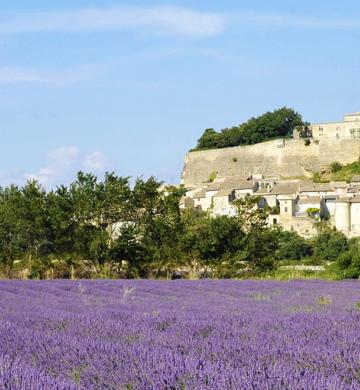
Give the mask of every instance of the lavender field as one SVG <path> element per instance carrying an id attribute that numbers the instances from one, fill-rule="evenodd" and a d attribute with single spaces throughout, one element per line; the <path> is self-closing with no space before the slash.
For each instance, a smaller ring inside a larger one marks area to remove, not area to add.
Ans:
<path id="1" fill-rule="evenodd" d="M 295 281 L 291 282 L 217 281 L 161 281 L 0 281 L 0 389 L 57 389 L 133 389 L 200 389 L 360 389 L 360 312 L 357 304 L 360 300 L 360 284 L 355 282 Z"/>

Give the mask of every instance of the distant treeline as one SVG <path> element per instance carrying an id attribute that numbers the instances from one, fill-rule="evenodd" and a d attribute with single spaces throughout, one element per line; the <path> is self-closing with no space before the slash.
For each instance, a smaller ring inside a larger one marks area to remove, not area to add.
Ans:
<path id="1" fill-rule="evenodd" d="M 36 182 L 29 182 L 23 187 L 11 186 L 0 189 L 0 274 L 4 277 L 48 278 L 143 277 L 168 277 L 175 272 L 184 271 L 194 276 L 229 277 L 250 277 L 273 274 L 282 259 L 296 260 L 307 259 L 310 265 L 330 261 L 337 277 L 358 277 L 360 273 L 360 248 L 358 239 L 348 240 L 343 234 L 329 228 L 326 224 L 319 223 L 319 235 L 311 240 L 305 240 L 293 232 L 285 232 L 279 227 L 271 227 L 267 225 L 268 211 L 256 208 L 258 199 L 249 197 L 236 202 L 237 213 L 235 217 L 222 216 L 215 218 L 208 213 L 193 209 L 181 209 L 179 205 L 185 189 L 172 187 L 162 188 L 161 183 L 151 176 L 147 181 L 139 177 L 132 186 L 128 177 L 120 177 L 108 172 L 102 181 L 92 174 L 79 172 L 76 182 L 47 192 Z"/>
<path id="2" fill-rule="evenodd" d="M 244 145 L 249 145 L 259 143 L 279 137 L 288 137 L 292 135 L 293 131 L 296 127 L 304 125 L 301 115 L 290 108 L 283 107 L 272 112 L 268 112 L 258 117 L 250 119 L 246 122 L 230 128 L 225 128 L 218 132 L 211 128 L 206 129 L 198 141 L 195 150 L 222 148 Z"/>

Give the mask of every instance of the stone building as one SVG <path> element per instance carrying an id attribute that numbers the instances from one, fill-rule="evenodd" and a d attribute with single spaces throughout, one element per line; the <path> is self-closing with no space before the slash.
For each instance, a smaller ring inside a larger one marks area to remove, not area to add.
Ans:
<path id="1" fill-rule="evenodd" d="M 351 198 L 347 197 L 337 198 L 334 219 L 334 223 L 337 229 L 349 236 L 360 236 L 360 197 L 353 197 Z"/>
<path id="2" fill-rule="evenodd" d="M 313 124 L 310 127 L 311 132 L 314 139 L 332 138 L 339 139 L 360 139 L 360 113 L 355 113 L 351 114 L 344 115 L 343 121 L 339 122 L 333 122 Z"/>

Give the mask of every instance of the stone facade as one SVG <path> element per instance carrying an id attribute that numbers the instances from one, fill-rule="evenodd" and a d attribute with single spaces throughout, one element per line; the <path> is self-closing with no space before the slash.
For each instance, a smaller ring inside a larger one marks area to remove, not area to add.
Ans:
<path id="1" fill-rule="evenodd" d="M 342 122 L 334 122 L 314 124 L 311 125 L 310 128 L 313 138 L 318 140 L 326 138 L 345 139 L 360 139 L 360 113 L 346 114 Z"/>
<path id="2" fill-rule="evenodd" d="M 309 127 L 296 131 L 293 139 L 279 139 L 254 145 L 190 152 L 186 155 L 182 178 L 182 184 L 189 189 L 187 197 L 193 200 L 194 207 L 204 210 L 211 210 L 213 215 L 234 215 L 236 210 L 233 204 L 234 200 L 248 195 L 260 197 L 259 207 L 269 207 L 273 211 L 269 218 L 269 224 L 281 224 L 285 229 L 294 230 L 307 238 L 315 233 L 313 222 L 318 218 L 327 218 L 332 225 L 349 236 L 360 236 L 360 175 L 354 177 L 351 184 L 344 182 L 333 182 L 325 184 L 317 184 L 310 181 L 302 182 L 300 178 L 311 177 L 313 173 L 325 170 L 335 161 L 344 164 L 352 163 L 360 158 L 360 113 L 344 115 L 344 120 L 340 122 L 314 124 Z M 216 172 L 216 180 L 208 185 L 209 178 L 214 177 Z"/>
<path id="3" fill-rule="evenodd" d="M 346 164 L 356 161 L 360 155 L 360 139 L 323 137 L 322 139 L 312 139 L 310 145 L 306 146 L 304 140 L 285 139 L 280 148 L 277 140 L 270 141 L 254 145 L 190 152 L 185 157 L 185 162 L 182 174 L 182 183 L 187 187 L 196 186 L 207 182 L 212 173 L 217 172 L 219 178 L 240 175 L 246 178 L 250 175 L 262 174 L 270 177 L 277 176 L 284 179 L 298 177 L 311 177 L 312 173 L 327 169 L 332 162 L 336 161 L 342 164 Z"/>
<path id="4" fill-rule="evenodd" d="M 222 215 L 232 216 L 236 215 L 236 209 L 234 201 L 245 196 L 255 196 L 259 198 L 258 207 L 271 209 L 268 221 L 271 225 L 279 224 L 287 230 L 292 230 L 305 237 L 310 237 L 316 233 L 314 223 L 322 218 L 327 219 L 331 225 L 350 237 L 360 236 L 360 188 L 354 183 L 334 182 L 323 184 L 314 183 L 310 181 L 294 180 L 281 180 L 265 190 L 258 184 L 263 180 L 255 181 L 251 178 L 246 182 L 238 177 L 218 179 L 213 183 L 207 185 L 198 192 L 188 191 L 187 198 L 191 198 L 195 207 L 204 211 L 209 211 L 214 217 Z M 244 188 L 255 189 L 246 193 L 236 193 L 236 188 Z"/>

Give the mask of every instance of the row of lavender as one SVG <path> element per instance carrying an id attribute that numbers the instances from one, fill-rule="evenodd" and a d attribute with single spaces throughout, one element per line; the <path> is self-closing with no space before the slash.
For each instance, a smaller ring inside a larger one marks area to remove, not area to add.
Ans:
<path id="1" fill-rule="evenodd" d="M 360 284 L 356 282 L 295 281 L 290 282 L 218 281 L 192 281 L 157 282 L 153 281 L 98 281 L 0 282 L 0 389 L 38 390 L 93 389 L 165 389 L 169 390 L 194 389 L 360 389 L 360 313 L 356 304 L 360 301 Z"/>

